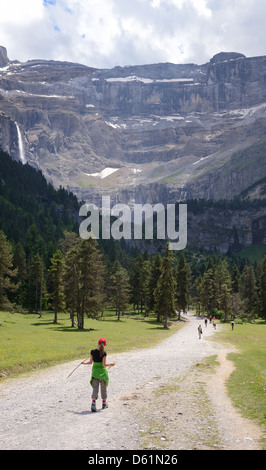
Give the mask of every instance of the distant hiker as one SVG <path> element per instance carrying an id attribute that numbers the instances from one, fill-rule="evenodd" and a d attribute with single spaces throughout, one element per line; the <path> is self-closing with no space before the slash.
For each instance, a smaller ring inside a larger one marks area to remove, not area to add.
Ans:
<path id="1" fill-rule="evenodd" d="M 201 336 L 203 333 L 201 325 L 199 325 L 198 329 L 199 339 L 201 339 Z"/>
<path id="2" fill-rule="evenodd" d="M 211 324 L 212 321 L 212 316 L 210 314 L 209 320 Z"/>
<path id="3" fill-rule="evenodd" d="M 213 327 L 215 331 L 216 329 L 216 323 L 214 319 L 213 323 Z"/>
<path id="4" fill-rule="evenodd" d="M 231 321 L 231 327 L 233 331 L 234 328 L 234 321 Z"/>
<path id="5" fill-rule="evenodd" d="M 109 381 L 108 371 L 107 371 L 106 367 L 113 366 L 116 364 L 114 362 L 106 363 L 107 354 L 104 349 L 106 345 L 106 338 L 100 338 L 96 349 L 91 350 L 91 356 L 89 362 L 84 362 L 81 364 L 88 365 L 93 364 L 91 378 L 90 383 L 93 388 L 92 395 L 91 411 L 96 413 L 96 401 L 98 397 L 99 387 L 101 387 L 102 409 L 108 408 L 107 399 L 107 389 Z"/>
<path id="6" fill-rule="evenodd" d="M 205 327 L 207 327 L 207 326 L 208 321 L 206 317 L 205 319 Z"/>

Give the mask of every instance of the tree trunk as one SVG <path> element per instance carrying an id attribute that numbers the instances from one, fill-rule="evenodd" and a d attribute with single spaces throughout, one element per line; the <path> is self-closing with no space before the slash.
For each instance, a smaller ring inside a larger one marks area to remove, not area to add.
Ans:
<path id="1" fill-rule="evenodd" d="M 57 324 L 57 308 L 55 308 L 54 319 L 53 323 L 56 324 Z"/>

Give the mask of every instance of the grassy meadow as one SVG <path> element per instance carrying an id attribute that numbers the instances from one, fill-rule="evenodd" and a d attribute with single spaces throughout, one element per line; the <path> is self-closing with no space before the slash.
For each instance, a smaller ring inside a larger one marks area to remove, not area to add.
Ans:
<path id="1" fill-rule="evenodd" d="M 11 376 L 37 368 L 44 367 L 58 363 L 78 359 L 83 359 L 89 356 L 91 349 L 97 346 L 98 339 L 103 336 L 107 339 L 107 349 L 108 354 L 116 353 L 153 346 L 175 332 L 178 328 L 182 327 L 183 323 L 173 322 L 171 327 L 166 330 L 161 323 L 157 323 L 155 319 L 150 317 L 145 318 L 139 315 L 126 315 L 121 317 L 118 322 L 113 309 L 107 309 L 101 320 L 85 319 L 85 327 L 83 331 L 71 327 L 69 314 L 59 313 L 57 325 L 53 323 L 54 316 L 53 312 L 44 312 L 41 318 L 34 314 L 24 314 L 4 312 L 0 312 L 0 373 Z"/>
<path id="2" fill-rule="evenodd" d="M 232 361 L 236 368 L 229 378 L 227 384 L 227 388 L 231 399 L 236 408 L 247 418 L 255 420 L 266 429 L 266 333 L 266 323 L 261 321 L 257 321 L 254 323 L 246 323 L 240 324 L 236 323 L 233 332 L 231 326 L 227 324 L 223 326 L 222 331 L 215 335 L 216 340 L 218 339 L 224 343 L 231 343 L 239 352 L 229 354 L 228 359 Z"/>

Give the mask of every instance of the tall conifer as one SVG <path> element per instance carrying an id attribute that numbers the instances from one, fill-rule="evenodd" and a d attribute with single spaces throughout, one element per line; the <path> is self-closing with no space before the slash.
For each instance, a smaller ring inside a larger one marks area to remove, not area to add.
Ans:
<path id="1" fill-rule="evenodd" d="M 263 261 L 261 264 L 261 268 L 259 282 L 259 307 L 261 316 L 265 319 L 266 317 L 266 257 L 265 255 Z"/>
<path id="2" fill-rule="evenodd" d="M 0 233 L 0 307 L 7 301 L 7 294 L 10 292 L 16 292 L 19 287 L 20 283 L 16 283 L 12 280 L 17 274 L 17 269 L 13 269 L 13 255 L 12 248 L 5 235 L 1 230 Z"/>
<path id="3" fill-rule="evenodd" d="M 177 309 L 179 313 L 179 320 L 180 316 L 181 310 L 185 311 L 187 309 L 189 301 L 189 284 L 190 268 L 186 262 L 185 257 L 183 253 L 181 253 L 177 268 L 176 281 L 176 301 Z"/>
<path id="4" fill-rule="evenodd" d="M 104 278 L 105 268 L 102 256 L 99 250 L 98 245 L 96 240 L 91 238 L 87 240 L 80 240 L 76 246 L 69 251 L 66 260 L 66 288 L 65 290 L 67 306 L 76 311 L 78 328 L 83 330 L 85 316 L 92 318 L 96 318 L 102 310 L 104 297 L 103 293 L 104 287 Z"/>
<path id="5" fill-rule="evenodd" d="M 115 263 L 115 268 L 110 278 L 110 296 L 116 307 L 117 319 L 120 320 L 120 315 L 124 313 L 129 304 L 130 286 L 129 281 L 129 277 L 126 269 L 122 267 L 117 260 Z"/>
<path id="6" fill-rule="evenodd" d="M 64 307 L 64 288 L 63 284 L 64 264 L 64 260 L 62 252 L 59 250 L 57 250 L 51 259 L 51 265 L 49 270 L 51 282 L 50 287 L 51 285 L 50 294 L 50 303 L 54 310 L 54 323 L 57 323 L 57 317 L 58 311 Z"/>
<path id="7" fill-rule="evenodd" d="M 257 290 L 256 279 L 253 267 L 250 265 L 251 266 L 246 265 L 244 268 L 242 278 L 242 293 L 247 313 L 251 314 L 256 305 L 257 299 Z"/>
<path id="8" fill-rule="evenodd" d="M 175 315 L 175 282 L 173 270 L 174 258 L 171 250 L 169 250 L 169 243 L 167 243 L 165 253 L 162 262 L 162 270 L 155 291 L 155 312 L 159 315 L 163 317 L 164 328 L 167 328 L 168 319 Z"/>

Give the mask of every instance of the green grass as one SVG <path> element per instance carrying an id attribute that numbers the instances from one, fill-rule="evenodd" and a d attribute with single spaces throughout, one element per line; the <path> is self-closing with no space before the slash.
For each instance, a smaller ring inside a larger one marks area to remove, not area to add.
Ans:
<path id="1" fill-rule="evenodd" d="M 258 423 L 266 429 L 266 350 L 265 346 L 266 342 L 266 323 L 258 322 L 252 324 L 236 324 L 232 332 L 230 325 L 224 325 L 221 333 L 216 334 L 216 339 L 218 338 L 225 342 L 233 344 L 240 353 L 232 353 L 228 355 L 228 359 L 233 361 L 236 367 L 235 371 L 231 374 L 227 383 L 228 391 L 233 403 L 243 415 L 250 419 L 254 419 Z"/>
<path id="2" fill-rule="evenodd" d="M 96 187 L 97 185 L 97 184 L 93 182 L 87 181 L 80 179 L 78 182 L 78 186 L 82 188 L 91 187 Z"/>
<path id="3" fill-rule="evenodd" d="M 176 177 L 181 175 L 184 171 L 185 170 L 181 170 L 176 172 L 171 175 L 169 175 L 160 179 L 160 183 L 171 183 L 175 181 Z"/>
<path id="4" fill-rule="evenodd" d="M 24 314 L 4 312 L 0 312 L 0 371 L 10 377 L 30 370 L 76 359 L 82 359 L 88 357 L 92 348 L 96 347 L 98 339 L 103 336 L 107 339 L 107 349 L 108 354 L 133 350 L 137 348 L 151 347 L 169 336 L 182 326 L 182 323 L 173 323 L 172 327 L 166 330 L 152 318 L 144 318 L 137 315 L 133 318 L 124 315 L 119 322 L 112 309 L 108 309 L 105 313 L 102 320 L 85 319 L 85 330 L 72 329 L 69 314 L 59 313 L 57 324 L 53 324 L 53 313 L 45 312 L 41 318 L 34 314 Z"/>
<path id="5" fill-rule="evenodd" d="M 247 258 L 252 263 L 256 262 L 260 263 L 264 260 L 263 259 L 266 254 L 266 246 L 264 245 L 252 245 L 254 246 L 247 247 L 242 250 L 238 254 L 239 257 L 243 258 Z"/>

